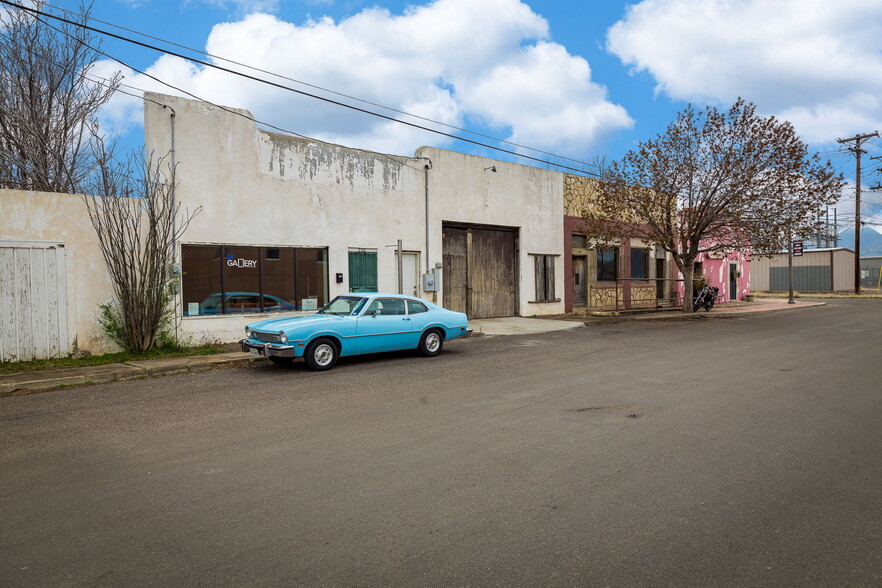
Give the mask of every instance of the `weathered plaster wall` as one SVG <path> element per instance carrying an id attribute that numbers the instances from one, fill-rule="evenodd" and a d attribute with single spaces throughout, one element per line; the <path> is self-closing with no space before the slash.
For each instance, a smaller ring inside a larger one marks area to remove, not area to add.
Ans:
<path id="1" fill-rule="evenodd" d="M 238 115 L 200 102 L 151 93 L 147 99 L 170 106 L 175 112 L 175 157 L 178 167 L 177 201 L 191 210 L 202 207 L 181 241 L 187 243 L 327 247 L 329 256 L 329 296 L 348 292 L 348 251 L 361 248 L 378 252 L 378 282 L 380 291 L 397 290 L 397 267 L 394 248 L 387 247 L 402 238 L 404 250 L 421 251 L 424 240 L 423 167 L 418 160 L 358 150 L 312 140 L 259 130 L 246 111 L 237 110 Z M 242 326 L 259 315 L 184 317 L 182 330 L 196 339 L 215 337 L 226 341 L 241 337 Z M 171 111 L 147 100 L 145 104 L 145 138 L 147 149 L 162 155 L 171 149 Z M 336 272 L 345 275 L 342 285 L 334 282 Z"/>
<path id="2" fill-rule="evenodd" d="M 442 222 L 453 222 L 514 227 L 518 228 L 519 236 L 518 268 L 519 272 L 518 313 L 523 316 L 563 313 L 565 267 L 559 256 L 555 274 L 555 292 L 558 302 L 539 303 L 529 302 L 535 298 L 534 264 L 530 254 L 562 255 L 564 251 L 563 218 L 563 174 L 551 171 L 423 146 L 416 153 L 417 157 L 428 157 L 432 164 L 429 183 L 430 239 L 429 261 L 431 265 L 442 260 Z M 484 169 L 495 165 L 496 172 Z"/>
<path id="3" fill-rule="evenodd" d="M 397 290 L 397 264 L 393 245 L 400 238 L 406 251 L 418 252 L 421 273 L 442 260 L 442 221 L 451 221 L 518 227 L 521 237 L 519 311 L 520 315 L 562 313 L 563 303 L 529 304 L 535 296 L 532 260 L 527 258 L 530 253 L 561 255 L 563 247 L 562 221 L 562 174 L 433 148 L 421 148 L 414 158 L 380 154 L 259 130 L 244 110 L 233 112 L 190 100 L 149 93 L 145 102 L 145 138 L 147 149 L 162 156 L 171 150 L 173 124 L 178 175 L 177 200 L 190 211 L 203 207 L 182 239 L 182 243 L 328 247 L 331 297 L 348 291 L 348 252 L 353 249 L 375 250 L 378 255 L 378 286 L 381 291 Z M 197 340 L 212 337 L 229 340 L 239 337 L 244 324 L 253 316 L 185 317 L 182 330 Z M 425 167 L 429 159 L 429 248 L 426 252 Z M 563 293 L 563 266 L 556 274 L 556 292 Z M 440 290 L 436 296 L 426 291 L 420 295 L 443 304 Z M 334 282 L 336 272 L 345 275 L 342 285 Z M 497 173 L 482 169 L 495 165 Z"/>
<path id="4" fill-rule="evenodd" d="M 112 300 L 112 286 L 95 231 L 90 222 L 85 204 L 81 196 L 75 195 L 0 189 L 0 239 L 12 241 L 53 241 L 64 245 L 65 258 L 69 346 L 68 353 L 79 350 L 100 353 L 119 350 L 116 346 L 103 335 L 97 323 L 98 305 Z"/>

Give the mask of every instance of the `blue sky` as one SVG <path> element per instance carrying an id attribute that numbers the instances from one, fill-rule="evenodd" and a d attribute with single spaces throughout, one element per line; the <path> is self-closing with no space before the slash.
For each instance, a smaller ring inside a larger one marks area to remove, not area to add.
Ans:
<path id="1" fill-rule="evenodd" d="M 791 121 L 803 138 L 853 180 L 855 159 L 835 139 L 882 129 L 882 0 L 601 0 L 372 0 L 97 0 L 93 17 L 390 107 L 551 153 L 518 150 L 558 162 L 565 157 L 588 162 L 601 155 L 615 160 L 637 142 L 659 133 L 688 102 L 726 107 L 739 96 L 755 102 L 761 112 Z M 507 160 L 512 157 L 292 95 L 113 40 L 103 42 L 106 52 L 206 100 L 250 110 L 257 119 L 302 134 L 350 146 L 407 155 L 423 143 Z M 141 109 L 137 99 L 120 94 L 103 112 L 104 122 L 132 142 L 139 142 Z M 96 74 L 121 69 L 132 87 L 170 93 L 179 93 L 113 62 L 97 64 Z M 882 183 L 882 161 L 865 160 L 864 186 Z M 865 214 L 878 222 L 882 192 L 866 192 Z M 853 219 L 853 186 L 839 207 L 842 220 Z M 882 138 L 865 144 L 870 156 L 882 156 Z M 79 1 L 51 0 L 50 5 L 74 10 Z"/>

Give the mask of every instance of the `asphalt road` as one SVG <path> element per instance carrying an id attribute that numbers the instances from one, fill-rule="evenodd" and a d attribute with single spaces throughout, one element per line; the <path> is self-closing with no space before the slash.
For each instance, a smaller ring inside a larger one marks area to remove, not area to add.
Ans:
<path id="1" fill-rule="evenodd" d="M 882 300 L 844 301 L 821 307 L 735 319 L 611 325 L 538 335 L 482 338 L 450 343 L 436 359 L 404 354 L 343 361 L 327 374 L 268 365 L 0 398 L 0 586 L 259 586 L 304 585 L 389 586 L 882 585 L 882 393 Z"/>

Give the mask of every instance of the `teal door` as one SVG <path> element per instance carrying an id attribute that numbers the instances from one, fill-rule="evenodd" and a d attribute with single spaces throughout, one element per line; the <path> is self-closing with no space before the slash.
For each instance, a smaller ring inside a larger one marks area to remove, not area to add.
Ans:
<path id="1" fill-rule="evenodd" d="M 349 288 L 350 292 L 377 292 L 377 253 L 366 251 L 349 251 Z"/>
<path id="2" fill-rule="evenodd" d="M 415 331 L 411 317 L 407 314 L 404 300 L 399 298 L 376 298 L 357 320 L 357 353 L 366 353 L 417 348 L 419 334 Z"/>

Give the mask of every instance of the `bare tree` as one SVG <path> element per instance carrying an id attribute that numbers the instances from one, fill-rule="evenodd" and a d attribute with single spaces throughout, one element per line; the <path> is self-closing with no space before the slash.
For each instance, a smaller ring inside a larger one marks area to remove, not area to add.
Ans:
<path id="1" fill-rule="evenodd" d="M 93 168 L 92 151 L 88 143 L 97 131 L 96 111 L 111 98 L 119 83 L 121 76 L 105 81 L 89 79 L 89 72 L 99 55 L 96 49 L 101 45 L 86 29 L 71 23 L 54 23 L 37 13 L 46 5 L 45 0 L 34 0 L 27 9 L 7 6 L 0 13 L 0 187 L 71 193 L 81 191 L 81 184 Z M 74 18 L 77 23 L 86 23 L 92 5 L 81 4 L 79 15 Z"/>
<path id="2" fill-rule="evenodd" d="M 131 156 L 127 161 L 113 163 L 107 154 L 99 151 L 97 155 L 99 166 L 88 196 L 83 196 L 113 283 L 116 307 L 105 311 L 105 323 L 111 318 L 113 336 L 126 350 L 145 351 L 157 347 L 173 310 L 173 299 L 170 288 L 173 278 L 168 269 L 175 258 L 176 243 L 194 217 L 201 211 L 201 207 L 190 213 L 181 213 L 181 222 L 175 222 L 181 208 L 174 199 L 175 169 L 162 158 Z"/>
<path id="3" fill-rule="evenodd" d="M 620 160 L 611 163 L 603 172 L 593 200 L 583 213 L 590 237 L 601 240 L 627 234 L 668 250 L 685 280 L 685 301 L 691 300 L 694 262 L 701 252 L 728 252 L 745 248 L 758 252 L 781 251 L 792 237 L 818 232 L 817 209 L 835 202 L 841 194 L 842 177 L 835 174 L 831 164 L 809 154 L 807 145 L 800 140 L 790 123 L 756 115 L 756 105 L 740 99 L 726 113 L 710 107 L 698 112 L 690 105 L 678 115 L 662 135 L 640 143 Z M 693 305 L 686 303 L 683 310 L 690 313 Z"/>

